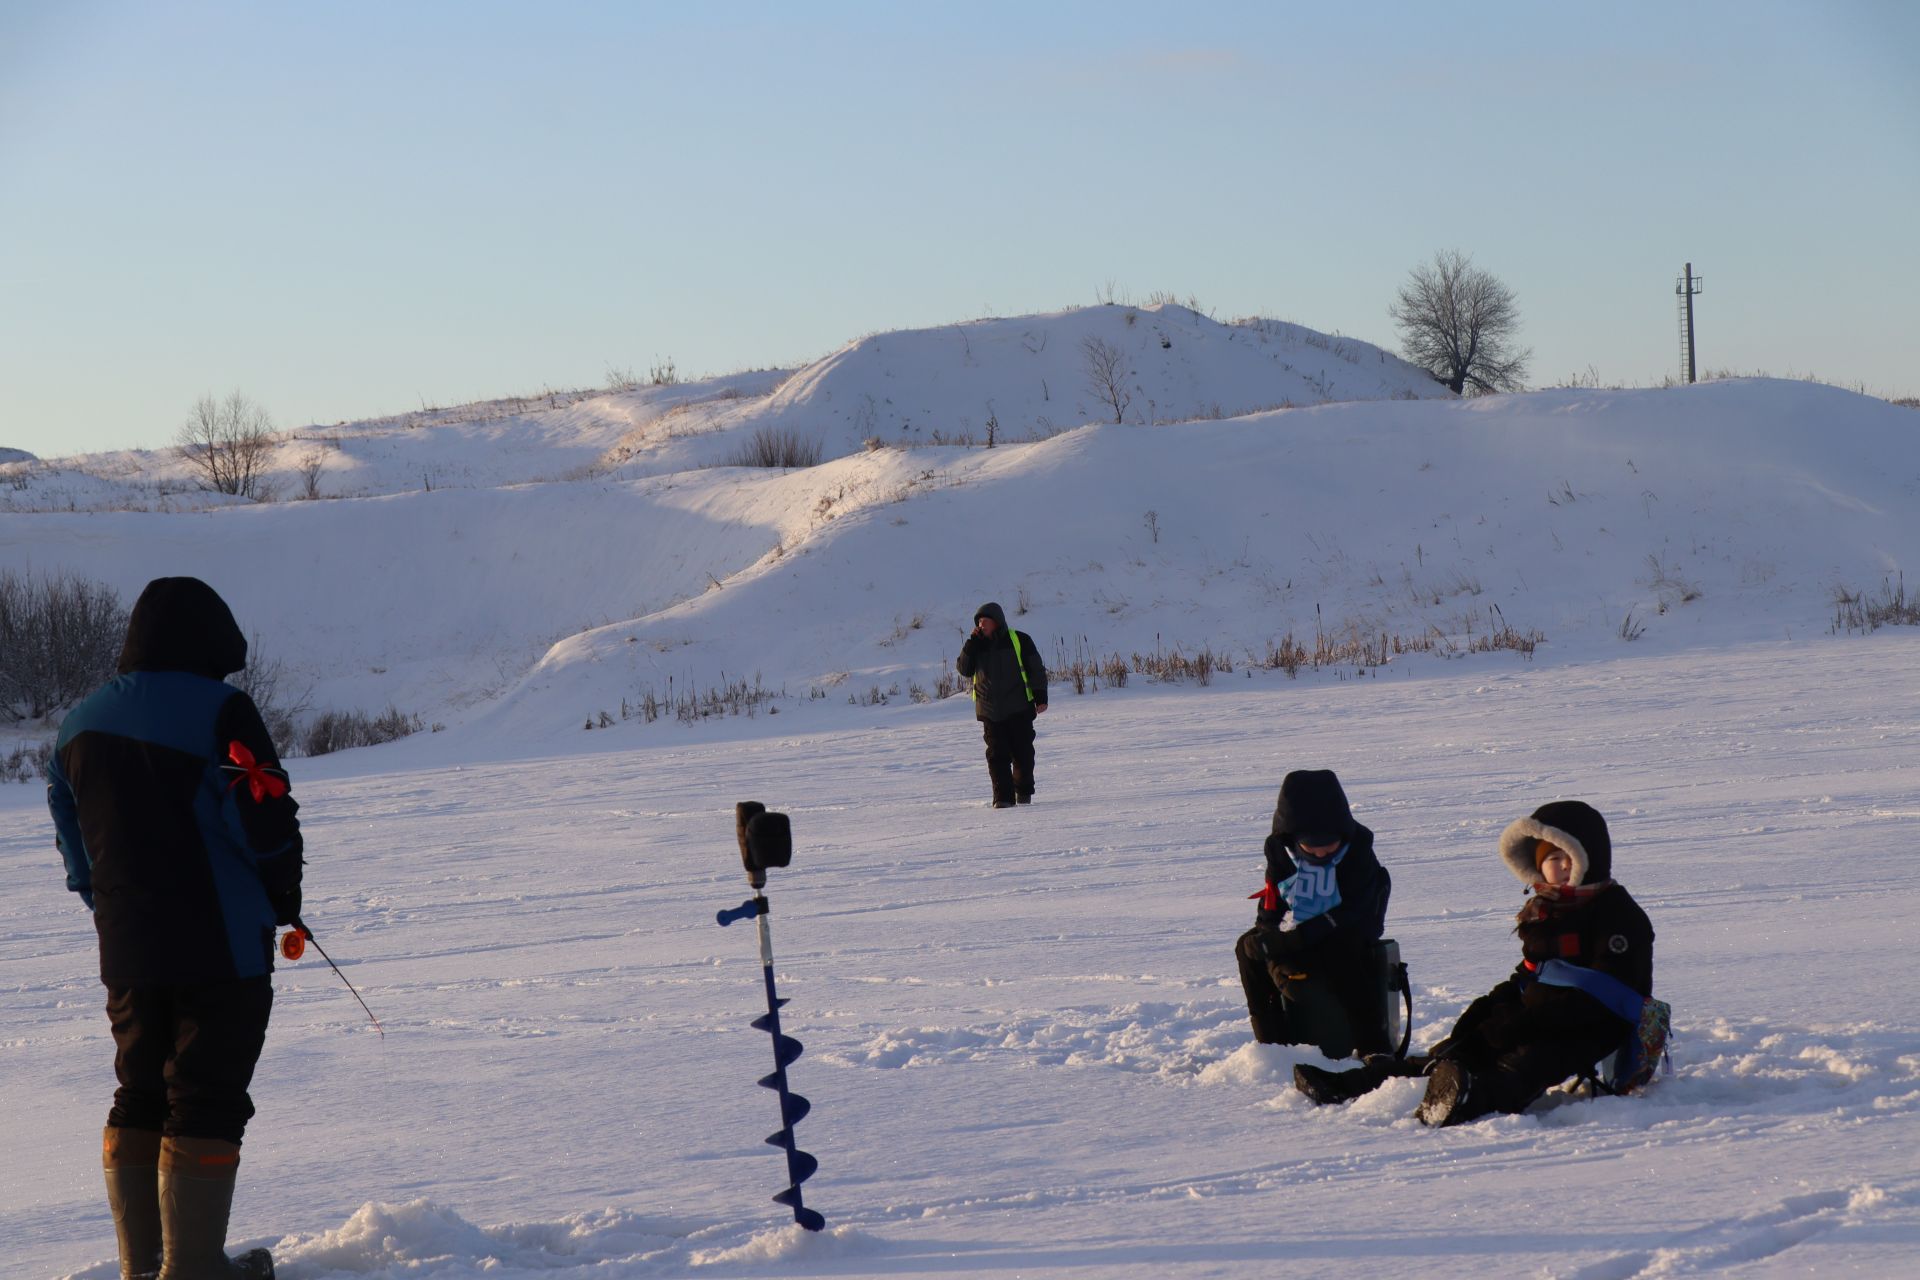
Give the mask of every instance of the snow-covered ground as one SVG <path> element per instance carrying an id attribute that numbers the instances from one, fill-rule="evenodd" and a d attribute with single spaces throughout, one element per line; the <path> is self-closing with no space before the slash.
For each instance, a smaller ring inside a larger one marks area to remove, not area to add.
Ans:
<path id="1" fill-rule="evenodd" d="M 295 763 L 310 851 L 307 915 L 387 1026 L 383 1041 L 316 957 L 283 968 L 234 1221 L 234 1239 L 270 1244 L 288 1277 L 769 1275 L 1412 1276 L 1906 1275 L 1920 1247 L 1920 1025 L 1912 995 L 1920 655 L 1911 635 L 1884 631 L 1558 664 L 1493 655 L 1360 681 L 1241 682 L 1060 697 L 1042 725 L 1039 800 L 1030 810 L 987 810 L 977 738 L 963 702 L 825 712 L 802 734 L 765 719 L 650 735 L 584 734 L 567 751 L 485 761 L 450 734 L 420 739 L 439 761 L 365 752 Z M 1499 827 L 1548 798 L 1584 796 L 1612 819 L 1618 872 L 1656 923 L 1659 991 L 1676 1007 L 1676 1073 L 1643 1098 L 1576 1102 L 1438 1132 L 1412 1122 L 1413 1081 L 1346 1109 L 1314 1111 L 1288 1087 L 1296 1051 L 1251 1044 L 1230 963 L 1279 776 L 1300 765 L 1338 769 L 1396 878 L 1390 925 L 1413 969 L 1418 1045 L 1511 966 L 1517 889 L 1493 852 Z M 62 889 L 37 788 L 0 787 L 0 977 L 10 994 L 0 1092 L 8 1101 L 0 1216 L 9 1275 L 111 1275 L 93 1135 L 111 1091 L 110 1055 L 86 914 Z M 798 854 L 769 886 L 788 1028 L 808 1046 L 791 1077 L 816 1106 L 797 1132 L 822 1168 L 804 1189 L 830 1230 L 805 1238 L 767 1198 L 784 1183 L 772 1094 L 753 1086 L 768 1058 L 752 926 L 715 927 L 712 913 L 744 898 L 729 807 L 751 797 L 792 813 Z"/>
<path id="2" fill-rule="evenodd" d="M 443 409 L 292 433 L 274 456 L 280 481 L 317 448 L 324 501 L 213 501 L 163 452 L 0 463 L 0 570 L 79 573 L 132 596 L 163 573 L 205 577 L 313 708 L 402 709 L 447 730 L 291 765 L 309 836 L 308 918 L 388 1026 L 382 1040 L 317 957 L 282 968 L 234 1234 L 273 1245 L 288 1278 L 541 1275 L 1547 1275 L 1597 1280 L 1705 1273 L 1905 1275 L 1920 1252 L 1920 1018 L 1912 986 L 1920 655 L 1913 627 L 1835 634 L 1841 600 L 1899 590 L 1920 553 L 1920 418 L 1831 386 L 1757 379 L 1648 391 L 1566 390 L 1458 401 L 1375 347 L 1272 322 L 1229 326 L 1175 307 L 1100 308 L 866 337 L 804 370 Z M 1343 1110 L 1313 1111 L 1288 1086 L 1299 1052 L 1251 1045 L 1231 960 L 1280 776 L 1296 767 L 1337 768 L 1396 879 L 1390 925 L 1413 969 L 1420 1044 L 1512 966 L 1516 887 L 1493 852 L 1496 832 L 1549 798 L 1584 797 L 1613 819 L 1619 872 L 1658 928 L 1658 987 L 1676 1009 L 1678 1073 L 1641 1099 L 1567 1103 L 1438 1133 L 1413 1124 L 1411 1081 Z M 86 915 L 64 890 L 39 787 L 0 784 L 0 987 L 10 992 L 0 1055 L 0 1274 L 108 1276 L 110 1239 L 92 1145 L 111 1090 L 111 1054 Z M 1210 651 L 1230 664 L 1205 687 L 1134 679 L 1081 696 L 1056 672 L 1034 808 L 993 813 L 966 698 L 935 696 L 978 602 L 997 598 L 1050 660 Z M 745 798 L 791 812 L 800 853 L 772 885 L 776 950 L 820 1174 L 805 1190 L 831 1223 L 820 1237 L 783 1226 L 764 1038 L 752 928 L 717 929 L 712 913 L 743 898 L 730 807 Z M 777 696 L 750 717 L 648 719 L 643 704 L 757 678 Z M 1394 649 L 1384 666 L 1345 657 L 1293 679 L 1263 660 L 1286 637 Z M 721 465 L 761 428 L 817 441 L 822 462 L 785 471 Z M 1124 422 L 1106 421 L 1083 370 L 1094 339 L 1126 357 Z M 1473 650 L 1502 627 L 1535 650 Z M 11 726 L 0 752 L 51 730 Z"/>

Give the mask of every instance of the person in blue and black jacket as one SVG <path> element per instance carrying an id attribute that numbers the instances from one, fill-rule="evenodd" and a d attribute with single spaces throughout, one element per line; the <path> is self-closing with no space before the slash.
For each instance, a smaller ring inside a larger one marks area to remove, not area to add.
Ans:
<path id="1" fill-rule="evenodd" d="M 119 1082 L 104 1134 L 103 1161 L 125 1276 L 271 1274 L 232 1268 L 223 1247 L 243 1133 L 254 1111 L 248 1092 L 269 1020 L 275 925 L 293 923 L 300 910 L 303 845 L 287 777 L 253 700 L 222 678 L 246 665 L 247 642 L 223 599 L 198 578 L 176 577 L 151 581 L 133 607 L 116 677 L 65 716 L 47 772 L 48 796 L 68 885 L 93 912 Z"/>

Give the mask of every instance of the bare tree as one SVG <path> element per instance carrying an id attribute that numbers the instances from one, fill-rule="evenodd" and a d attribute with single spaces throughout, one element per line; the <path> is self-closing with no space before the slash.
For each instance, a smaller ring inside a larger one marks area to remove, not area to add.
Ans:
<path id="1" fill-rule="evenodd" d="M 1124 422 L 1124 412 L 1131 400 L 1131 393 L 1125 386 L 1125 358 L 1122 350 L 1096 336 L 1091 336 L 1082 341 L 1083 367 L 1089 386 L 1095 397 L 1113 409 L 1116 423 Z"/>
<path id="2" fill-rule="evenodd" d="M 181 456 L 196 467 L 203 488 L 251 499 L 268 497 L 263 474 L 273 446 L 273 423 L 267 411 L 237 389 L 221 401 L 206 393 L 196 400 L 174 440 Z"/>
<path id="3" fill-rule="evenodd" d="M 304 500 L 315 500 L 321 496 L 319 481 L 325 466 L 325 455 L 319 448 L 308 449 L 295 466 L 295 470 L 300 482 L 299 497 Z"/>
<path id="4" fill-rule="evenodd" d="M 1437 252 L 1431 264 L 1415 267 L 1388 312 L 1399 327 L 1404 352 L 1410 361 L 1423 367 L 1456 392 L 1485 393 L 1521 390 L 1532 350 L 1515 345 L 1520 320 L 1513 292 L 1487 270 L 1474 267 L 1470 256 L 1456 251 Z"/>

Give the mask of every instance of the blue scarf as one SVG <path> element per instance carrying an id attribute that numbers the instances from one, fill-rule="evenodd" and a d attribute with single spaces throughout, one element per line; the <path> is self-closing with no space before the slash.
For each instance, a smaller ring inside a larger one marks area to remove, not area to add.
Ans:
<path id="1" fill-rule="evenodd" d="M 1296 873 L 1279 884 L 1278 889 L 1288 904 L 1293 921 L 1296 925 L 1321 915 L 1339 906 L 1342 901 L 1337 882 L 1336 869 L 1350 847 L 1344 842 L 1339 850 L 1324 862 L 1315 862 L 1302 854 L 1296 861 Z"/>

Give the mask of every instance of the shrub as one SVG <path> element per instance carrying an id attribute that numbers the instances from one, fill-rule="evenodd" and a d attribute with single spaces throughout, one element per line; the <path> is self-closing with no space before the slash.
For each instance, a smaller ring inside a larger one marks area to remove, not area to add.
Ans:
<path id="1" fill-rule="evenodd" d="M 788 469 L 812 467 L 819 464 L 822 454 L 822 445 L 819 439 L 805 436 L 795 430 L 763 426 L 758 428 L 729 455 L 725 465 L 747 467 Z"/>
<path id="2" fill-rule="evenodd" d="M 425 726 L 419 716 L 406 714 L 391 706 L 377 717 L 358 711 L 325 711 L 316 716 L 299 736 L 300 755 L 317 756 L 338 751 L 390 742 L 419 731 Z"/>
<path id="3" fill-rule="evenodd" d="M 77 702 L 113 675 L 129 618 L 115 591 L 107 585 L 64 573 L 31 578 L 0 569 L 0 705 L 0 718 L 12 722 L 41 720 Z"/>
<path id="4" fill-rule="evenodd" d="M 37 782 L 42 779 L 53 752 L 53 740 L 49 739 L 40 743 L 23 745 L 7 753 L 0 754 L 0 781 Z"/>

